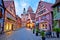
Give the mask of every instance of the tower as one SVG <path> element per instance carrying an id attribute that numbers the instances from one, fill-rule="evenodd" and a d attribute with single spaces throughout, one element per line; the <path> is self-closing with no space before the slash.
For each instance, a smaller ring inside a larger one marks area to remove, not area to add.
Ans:
<path id="1" fill-rule="evenodd" d="M 25 14 L 26 13 L 26 9 L 24 8 L 23 10 L 23 14 Z"/>

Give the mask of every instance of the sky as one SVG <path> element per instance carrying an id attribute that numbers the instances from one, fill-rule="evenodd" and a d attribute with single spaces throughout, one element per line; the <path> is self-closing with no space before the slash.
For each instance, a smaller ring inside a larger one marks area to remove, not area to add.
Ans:
<path id="1" fill-rule="evenodd" d="M 25 8 L 27 12 L 27 10 L 30 5 L 35 13 L 37 8 L 37 7 L 40 0 L 14 0 L 15 4 L 16 13 L 20 18 L 21 16 L 21 15 L 23 12 L 23 8 Z M 53 3 L 54 5 L 55 1 L 56 0 L 41 0 L 49 3 Z"/>

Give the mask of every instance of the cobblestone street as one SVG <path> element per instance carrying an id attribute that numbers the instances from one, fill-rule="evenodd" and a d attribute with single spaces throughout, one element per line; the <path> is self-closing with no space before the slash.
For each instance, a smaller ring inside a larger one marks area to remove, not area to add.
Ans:
<path id="1" fill-rule="evenodd" d="M 0 40 L 41 40 L 41 37 L 39 36 L 35 36 L 37 35 L 33 34 L 31 29 L 26 28 L 22 28 L 16 31 L 14 31 L 11 33 L 9 34 L 8 32 L 8 35 L 4 34 L 6 35 L 1 35 Z M 46 40 L 60 40 L 60 38 L 46 38 Z"/>

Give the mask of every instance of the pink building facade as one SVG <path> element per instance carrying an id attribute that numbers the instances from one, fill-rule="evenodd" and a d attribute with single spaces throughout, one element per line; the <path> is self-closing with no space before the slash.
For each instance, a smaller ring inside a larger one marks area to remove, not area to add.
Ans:
<path id="1" fill-rule="evenodd" d="M 5 18 L 4 25 L 4 32 L 9 31 L 15 30 L 16 28 L 16 16 L 15 7 L 14 0 L 2 0 L 4 1 L 5 11 L 4 20 Z"/>
<path id="2" fill-rule="evenodd" d="M 50 3 L 45 2 L 41 1 L 40 1 L 38 5 L 38 7 L 36 11 L 36 21 L 38 21 L 39 25 L 39 29 L 44 30 L 52 30 L 52 12 L 51 14 L 52 10 L 52 7 L 51 9 L 52 4 Z"/>

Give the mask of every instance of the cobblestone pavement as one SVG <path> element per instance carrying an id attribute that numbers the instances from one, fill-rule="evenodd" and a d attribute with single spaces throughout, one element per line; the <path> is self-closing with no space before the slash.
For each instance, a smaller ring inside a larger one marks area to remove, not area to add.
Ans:
<path id="1" fill-rule="evenodd" d="M 37 36 L 34 34 L 33 34 L 31 29 L 26 28 L 22 28 L 16 31 L 10 32 L 5 33 L 5 35 L 3 34 L 4 35 L 0 35 L 0 40 L 41 40 L 41 36 Z M 60 40 L 60 38 L 46 38 L 46 40 Z"/>
<path id="2" fill-rule="evenodd" d="M 46 40 L 60 40 L 60 38 L 46 38 Z"/>

